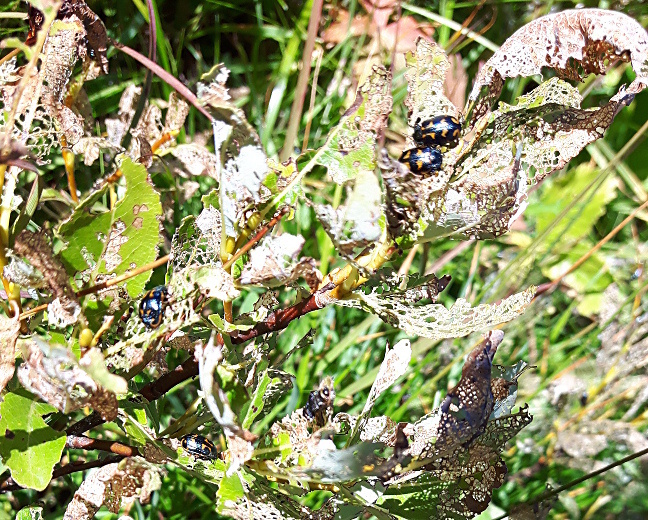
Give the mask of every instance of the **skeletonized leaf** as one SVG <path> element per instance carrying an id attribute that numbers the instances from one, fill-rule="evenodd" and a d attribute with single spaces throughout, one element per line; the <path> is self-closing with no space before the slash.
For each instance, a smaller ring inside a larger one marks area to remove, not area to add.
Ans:
<path id="1" fill-rule="evenodd" d="M 113 513 L 119 512 L 122 507 L 128 508 L 137 500 L 145 504 L 150 498 L 151 493 L 161 487 L 162 482 L 160 469 L 139 457 L 130 457 L 119 463 L 111 463 L 89 474 L 76 492 L 65 513 L 64 520 L 91 520 L 100 507 L 104 505 Z"/>
<path id="2" fill-rule="evenodd" d="M 318 152 L 317 163 L 328 168 L 328 172 L 332 180 L 338 184 L 342 184 L 355 178 L 359 171 L 373 172 L 376 165 L 375 157 L 376 133 L 385 127 L 392 105 L 392 99 L 390 94 L 391 84 L 391 75 L 382 67 L 374 66 L 371 74 L 367 80 L 358 90 L 355 102 L 345 113 L 337 127 L 330 132 L 326 144 Z"/>
<path id="3" fill-rule="evenodd" d="M 380 436 L 377 437 L 375 431 L 378 424 L 375 423 L 371 424 L 371 433 L 366 433 L 365 430 L 367 426 L 368 418 L 377 399 L 400 377 L 405 374 L 408 368 L 412 353 L 410 342 L 407 338 L 395 344 L 391 350 L 387 347 L 384 359 L 380 366 L 378 373 L 369 393 L 367 400 L 360 415 L 352 428 L 353 433 L 349 435 L 349 443 L 353 440 L 356 432 L 359 432 L 361 437 L 364 440 L 375 438 L 380 439 Z M 384 427 L 389 426 L 385 423 Z"/>
<path id="4" fill-rule="evenodd" d="M 413 127 L 417 119 L 426 120 L 439 115 L 448 115 L 457 116 L 459 111 L 445 95 L 445 80 L 451 65 L 443 49 L 434 42 L 424 38 L 418 38 L 416 44 L 416 53 L 408 52 L 406 56 L 407 67 L 406 78 L 410 87 L 405 103 L 408 108 L 410 126 Z"/>
<path id="5" fill-rule="evenodd" d="M 487 332 L 481 343 L 469 353 L 462 369 L 462 375 L 458 384 L 448 392 L 440 407 L 441 414 L 434 447 L 435 451 L 446 449 L 469 442 L 483 433 L 487 422 L 493 410 L 494 402 L 491 384 L 492 361 L 496 351 L 504 336 L 503 332 L 499 330 Z M 423 452 L 422 457 L 428 456 Z"/>
<path id="6" fill-rule="evenodd" d="M 425 465 L 423 470 L 392 479 L 386 493 L 378 502 L 380 506 L 399 516 L 414 520 L 421 519 L 438 518 L 469 519 L 484 511 L 490 502 L 493 490 L 501 486 L 507 471 L 506 465 L 500 456 L 507 442 L 516 435 L 520 430 L 531 422 L 532 418 L 526 407 L 517 413 L 489 421 L 484 432 L 471 443 L 457 446 L 447 455 Z M 411 446 L 411 450 L 426 444 L 431 436 L 428 427 L 435 431 L 439 422 L 429 420 L 432 413 L 414 426 L 414 440 Z M 413 459 L 419 469 L 425 460 Z"/>
<path id="7" fill-rule="evenodd" d="M 401 294 L 397 291 L 381 292 L 374 288 L 368 295 L 356 290 L 344 300 L 335 300 L 331 302 L 341 306 L 359 308 L 377 315 L 384 321 L 410 334 L 433 339 L 441 339 L 465 336 L 473 332 L 488 329 L 511 320 L 519 316 L 533 299 L 536 290 L 533 286 L 520 293 L 515 294 L 494 304 L 483 304 L 472 308 L 469 302 L 461 298 L 449 309 L 440 304 L 433 303 L 416 306 L 410 296 Z M 426 297 L 422 295 L 418 299 Z"/>
<path id="8" fill-rule="evenodd" d="M 382 192 L 377 178 L 374 172 L 361 169 L 356 175 L 353 188 L 342 206 L 334 208 L 330 205 L 313 205 L 319 221 L 327 232 L 339 253 L 347 257 L 353 257 L 355 252 L 356 248 L 363 248 L 378 241 L 382 233 L 380 221 L 383 214 L 382 205 Z"/>
<path id="9" fill-rule="evenodd" d="M 635 94 L 648 85 L 648 36 L 645 29 L 636 21 L 623 13 L 599 9 L 577 9 L 548 15 L 537 19 L 522 27 L 508 39 L 480 70 L 468 99 L 470 121 L 474 121 L 485 113 L 499 96 L 504 79 L 519 76 L 526 77 L 543 73 L 545 68 L 552 69 L 565 79 L 579 80 L 589 73 L 604 74 L 607 60 L 621 60 L 630 62 L 637 76 L 628 89 L 628 93 Z"/>
<path id="10" fill-rule="evenodd" d="M 297 501 L 282 493 L 278 493 L 268 485 L 246 473 L 242 474 L 239 473 L 223 480 L 218 492 L 217 511 L 236 520 L 301 520 L 306 518 L 318 519 L 312 515 L 310 509 L 301 505 Z"/>
<path id="11" fill-rule="evenodd" d="M 3 440 L 0 444 L 0 454 L 5 465 L 10 468 L 12 477 L 19 485 L 41 491 L 45 489 L 51 480 L 54 465 L 59 462 L 66 440 L 65 433 L 57 431 L 47 425 L 42 418 L 44 414 L 54 412 L 54 408 L 46 404 L 36 402 L 34 398 L 14 393 L 4 394 L 4 400 L 0 406 L 0 429 L 3 433 Z"/>
<path id="12" fill-rule="evenodd" d="M 406 373 L 411 358 L 412 352 L 410 342 L 407 338 L 395 344 L 391 350 L 387 347 L 384 359 L 377 374 L 362 412 L 364 414 L 370 413 L 371 409 L 378 398 L 385 390 L 395 383 L 397 379 Z"/>
<path id="13" fill-rule="evenodd" d="M 315 266 L 314 260 L 309 257 L 297 258 L 306 240 L 302 237 L 286 233 L 279 235 L 266 237 L 259 245 L 250 251 L 250 258 L 244 267 L 238 282 L 243 285 L 261 285 L 269 287 L 275 287 L 285 285 L 303 276 L 310 287 L 316 287 L 321 280 L 322 276 Z"/>

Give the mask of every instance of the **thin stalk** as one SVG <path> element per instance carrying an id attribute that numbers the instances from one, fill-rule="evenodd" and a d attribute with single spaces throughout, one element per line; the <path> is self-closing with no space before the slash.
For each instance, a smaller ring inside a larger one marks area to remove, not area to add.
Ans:
<path id="1" fill-rule="evenodd" d="M 95 293 L 107 288 L 118 284 L 142 273 L 156 268 L 167 263 L 169 259 L 169 255 L 166 255 L 155 261 L 135 269 L 134 270 L 104 282 L 86 288 L 76 292 L 76 296 L 80 297 Z M 20 319 L 22 320 L 47 308 L 48 304 L 43 304 L 24 312 L 20 315 Z"/>
<path id="2" fill-rule="evenodd" d="M 313 0 L 308 28 L 307 37 L 303 53 L 302 68 L 299 75 L 290 114 L 290 119 L 283 148 L 280 155 L 280 161 L 286 161 L 292 153 L 293 146 L 296 140 L 301 121 L 302 112 L 309 80 L 314 47 L 322 12 L 323 0 Z"/>
<path id="3" fill-rule="evenodd" d="M 590 479 L 606 472 L 612 469 L 642 456 L 648 454 L 648 448 L 643 449 L 643 450 L 636 452 L 606 466 L 581 477 L 573 480 L 564 485 L 546 492 L 542 494 L 528 503 L 529 505 L 533 505 L 539 503 L 555 496 L 562 492 Z M 502 520 L 509 517 L 508 512 L 494 519 L 495 520 Z"/>

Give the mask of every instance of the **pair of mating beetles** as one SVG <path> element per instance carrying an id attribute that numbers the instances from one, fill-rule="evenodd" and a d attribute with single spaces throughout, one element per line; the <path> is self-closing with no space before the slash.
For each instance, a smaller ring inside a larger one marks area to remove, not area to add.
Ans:
<path id="1" fill-rule="evenodd" d="M 421 122 L 420 118 L 415 122 L 413 138 L 417 146 L 411 149 L 405 150 L 398 160 L 408 165 L 413 174 L 425 175 L 440 170 L 442 163 L 442 154 L 441 147 L 452 148 L 457 147 L 462 128 L 460 121 L 453 116 L 443 115 Z"/>

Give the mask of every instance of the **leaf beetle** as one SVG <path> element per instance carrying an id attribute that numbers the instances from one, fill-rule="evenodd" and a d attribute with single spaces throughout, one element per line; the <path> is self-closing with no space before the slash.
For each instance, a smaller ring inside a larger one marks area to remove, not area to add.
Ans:
<path id="1" fill-rule="evenodd" d="M 139 305 L 139 314 L 140 318 L 147 328 L 155 329 L 161 324 L 164 316 L 164 310 L 168 300 L 168 290 L 166 286 L 162 285 L 149 290 L 143 297 Z"/>
<path id="2" fill-rule="evenodd" d="M 303 414 L 306 418 L 315 422 L 315 424 L 321 427 L 325 425 L 332 414 L 332 405 L 335 398 L 335 391 L 333 385 L 333 381 L 330 377 L 326 377 L 320 384 L 317 390 L 310 392 L 306 404 L 303 408 Z"/>
<path id="3" fill-rule="evenodd" d="M 417 174 L 426 174 L 438 171 L 441 167 L 443 158 L 440 149 L 433 147 L 418 147 L 410 149 L 404 151 L 399 159 L 399 161 L 408 165 L 412 173 Z"/>
<path id="4" fill-rule="evenodd" d="M 417 145 L 424 147 L 437 146 L 449 148 L 453 148 L 457 146 L 462 129 L 461 123 L 455 116 L 443 115 L 432 118 L 421 122 L 421 118 L 417 118 L 414 128 L 413 138 Z"/>
<path id="5" fill-rule="evenodd" d="M 206 459 L 213 459 L 217 458 L 217 451 L 215 446 L 211 441 L 200 435 L 192 433 L 182 437 L 181 444 L 184 450 L 193 455 L 199 458 Z"/>

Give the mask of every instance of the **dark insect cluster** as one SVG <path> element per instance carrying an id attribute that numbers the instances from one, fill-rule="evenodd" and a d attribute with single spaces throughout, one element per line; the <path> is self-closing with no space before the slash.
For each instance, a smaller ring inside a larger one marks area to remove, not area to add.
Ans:
<path id="1" fill-rule="evenodd" d="M 421 122 L 420 118 L 415 122 L 413 137 L 417 147 L 405 150 L 398 160 L 408 165 L 412 173 L 425 175 L 437 171 L 441 168 L 443 158 L 442 149 L 455 148 L 458 143 L 462 128 L 461 122 L 453 116 L 443 115 Z"/>
<path id="2" fill-rule="evenodd" d="M 168 290 L 166 286 L 158 286 L 146 292 L 139 304 L 139 315 L 143 323 L 149 328 L 157 328 L 161 323 L 163 319 L 165 307 L 168 301 Z"/>
<path id="3" fill-rule="evenodd" d="M 184 450 L 199 458 L 206 459 L 213 459 L 217 458 L 217 451 L 215 446 L 211 441 L 200 435 L 191 433 L 193 434 L 188 434 L 182 437 L 181 444 Z"/>
<path id="4" fill-rule="evenodd" d="M 307 402 L 303 409 L 303 413 L 306 418 L 313 420 L 317 426 L 321 427 L 326 424 L 332 414 L 332 405 L 335 398 L 335 392 L 333 386 L 333 381 L 330 377 L 326 377 L 320 384 L 318 389 L 310 392 Z"/>

